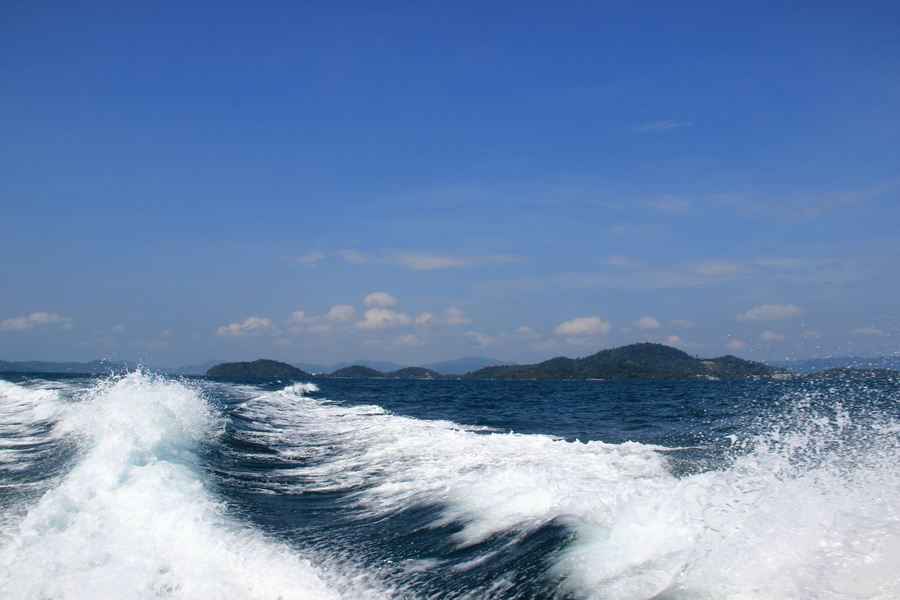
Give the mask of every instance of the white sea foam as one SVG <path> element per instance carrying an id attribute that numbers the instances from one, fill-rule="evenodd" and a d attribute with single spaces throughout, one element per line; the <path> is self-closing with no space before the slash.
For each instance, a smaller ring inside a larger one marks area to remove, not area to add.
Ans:
<path id="1" fill-rule="evenodd" d="M 53 433 L 46 431 L 55 421 L 63 405 L 57 391 L 48 389 L 29 389 L 4 381 L 0 381 L 0 453 L 0 470 L 22 470 L 31 466 L 35 457 L 23 449 L 48 439 Z"/>
<path id="2" fill-rule="evenodd" d="M 256 484 L 275 493 L 344 490 L 368 516 L 386 516 L 417 505 L 441 507 L 432 525 L 462 524 L 452 541 L 462 549 L 503 534 L 510 545 L 549 522 L 566 525 L 576 540 L 552 558 L 546 573 L 563 578 L 563 591 L 577 598 L 741 600 L 787 598 L 846 599 L 900 598 L 900 454 L 896 422 L 891 416 L 845 411 L 837 402 L 800 402 L 784 423 L 764 426 L 752 437 L 731 439 L 742 451 L 729 468 L 680 478 L 670 474 L 662 448 L 634 443 L 569 442 L 549 436 L 493 433 L 444 421 L 427 421 L 393 415 L 376 406 L 349 406 L 309 397 L 317 388 L 299 384 L 274 393 L 244 388 L 236 414 L 250 422 L 248 434 L 288 458 L 306 459 Z M 415 596 L 414 584 L 365 591 L 375 578 L 402 572 L 408 581 L 441 565 L 439 558 L 415 561 L 367 574 L 344 568 L 324 573 L 286 547 L 229 517 L 222 503 L 206 489 L 194 452 L 223 429 L 221 420 L 198 392 L 179 383 L 136 373 L 66 397 L 65 391 L 0 383 L 0 433 L 3 466 L 29 460 L 40 440 L 72 439 L 80 448 L 69 471 L 14 521 L 0 522 L 0 598 L 318 598 L 357 597 Z M 490 589 L 470 590 L 472 598 L 487 598 L 514 585 L 501 574 Z M 460 574 L 488 563 L 492 555 L 473 555 L 454 567 Z"/>
<path id="3" fill-rule="evenodd" d="M 82 450 L 67 477 L 47 493 L 6 534 L 0 553 L 0 597 L 21 599 L 136 598 L 210 598 L 243 599 L 338 598 L 321 580 L 320 573 L 293 551 L 226 517 L 223 506 L 206 490 L 193 453 L 200 441 L 217 434 L 220 425 L 201 396 L 186 386 L 137 372 L 105 382 L 78 401 L 61 407 L 57 398 L 4 384 L 2 401 L 18 403 L 17 414 L 33 413 L 33 422 L 55 417 L 55 431 L 78 438 Z M 20 417 L 17 427 L 27 427 Z"/>
<path id="4" fill-rule="evenodd" d="M 670 475 L 660 448 L 634 443 L 619 444 L 569 442 L 542 435 L 479 434 L 448 422 L 420 420 L 392 415 L 375 406 L 345 406 L 303 397 L 304 390 L 290 389 L 261 396 L 242 407 L 246 415 L 260 419 L 259 435 L 284 453 L 309 452 L 312 447 L 339 448 L 314 465 L 281 472 L 281 476 L 298 475 L 298 488 L 316 480 L 319 489 L 354 489 L 359 505 L 375 515 L 422 503 L 444 507 L 436 525 L 457 521 L 465 526 L 454 536 L 458 546 L 469 546 L 499 533 L 528 532 L 554 519 L 569 526 L 578 539 L 557 557 L 549 572 L 565 577 L 565 585 L 576 597 L 625 599 L 658 598 L 774 599 L 779 598 L 900 598 L 900 485 L 897 438 L 888 419 L 853 428 L 852 419 L 839 409 L 793 415 L 794 423 L 746 441 L 754 447 L 728 469 L 680 478 Z"/>

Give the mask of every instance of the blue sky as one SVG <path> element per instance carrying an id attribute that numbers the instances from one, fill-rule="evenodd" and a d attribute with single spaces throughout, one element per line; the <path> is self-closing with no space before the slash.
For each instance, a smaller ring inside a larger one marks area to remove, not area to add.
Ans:
<path id="1" fill-rule="evenodd" d="M 659 341 L 707 357 L 731 354 L 758 360 L 897 353 L 900 269 L 900 6 L 895 2 L 521 2 L 15 2 L 0 3 L 0 358 L 7 360 L 86 360 L 108 357 L 171 367 L 213 359 L 333 363 L 363 358 L 415 365 L 474 355 L 524 363 L 562 355 L 574 357 L 637 341 Z"/>

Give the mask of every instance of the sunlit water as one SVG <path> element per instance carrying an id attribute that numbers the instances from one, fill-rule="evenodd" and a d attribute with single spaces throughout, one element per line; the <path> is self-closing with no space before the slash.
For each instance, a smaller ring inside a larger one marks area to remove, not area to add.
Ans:
<path id="1" fill-rule="evenodd" d="M 900 385 L 894 382 L 432 382 L 321 380 L 316 383 L 264 380 L 169 379 L 139 372 L 112 378 L 6 376 L 0 388 L 0 598 L 118 598 L 404 598 L 817 599 L 900 598 Z"/>

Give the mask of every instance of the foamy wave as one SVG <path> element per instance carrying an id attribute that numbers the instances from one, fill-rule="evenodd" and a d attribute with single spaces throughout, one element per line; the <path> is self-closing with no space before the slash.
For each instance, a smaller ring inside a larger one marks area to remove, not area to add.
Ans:
<path id="1" fill-rule="evenodd" d="M 283 454 L 304 453 L 315 459 L 297 468 L 280 471 L 279 491 L 349 491 L 370 515 L 384 515 L 420 504 L 442 507 L 434 527 L 454 522 L 463 526 L 453 537 L 457 547 L 468 547 L 500 534 L 513 536 L 510 543 L 550 522 L 563 523 L 577 536 L 574 543 L 557 555 L 548 573 L 565 578 L 563 589 L 576 597 L 622 599 L 657 598 L 777 599 L 782 598 L 900 598 L 900 499 L 899 454 L 894 422 L 883 415 L 850 415 L 838 405 L 828 410 L 801 410 L 789 416 L 790 424 L 771 424 L 728 469 L 678 478 L 670 474 L 661 448 L 634 443 L 619 444 L 569 442 L 542 435 L 476 434 L 451 422 L 419 420 L 393 415 L 375 406 L 346 406 L 313 399 L 289 389 L 260 396 L 241 407 L 241 414 L 255 421 L 254 435 Z M 288 482 L 296 475 L 296 490 Z M 312 448 L 330 449 L 312 454 Z"/>
<path id="2" fill-rule="evenodd" d="M 206 490 L 193 453 L 200 442 L 217 433 L 221 425 L 199 393 L 180 384 L 137 372 L 102 383 L 79 402 L 67 405 L 57 427 L 82 441 L 81 455 L 65 479 L 30 508 L 0 549 L 0 596 L 10 598 L 157 598 L 338 598 L 322 581 L 317 570 L 291 550 L 228 518 L 222 505 Z"/>
<path id="3" fill-rule="evenodd" d="M 29 389 L 4 381 L 0 381 L 0 439 L 0 470 L 25 470 L 43 457 L 28 451 L 37 443 L 43 442 L 53 435 L 52 429 L 64 405 L 57 391 L 45 389 Z"/>

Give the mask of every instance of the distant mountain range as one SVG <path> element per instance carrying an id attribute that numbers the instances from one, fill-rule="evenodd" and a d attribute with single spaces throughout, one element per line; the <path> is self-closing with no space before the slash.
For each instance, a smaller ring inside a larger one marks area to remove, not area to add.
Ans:
<path id="1" fill-rule="evenodd" d="M 320 364 L 298 363 L 290 365 L 308 373 L 341 377 L 437 378 L 442 376 L 499 379 L 561 379 L 686 378 L 704 377 L 719 378 L 770 377 L 775 372 L 818 373 L 835 368 L 900 370 L 900 356 L 862 358 L 858 357 L 843 357 L 774 361 L 769 364 L 746 361 L 730 356 L 713 359 L 697 359 L 679 350 L 658 344 L 635 344 L 598 352 L 580 359 L 560 357 L 532 365 L 524 365 L 471 356 L 443 362 L 410 367 L 391 362 L 362 360 L 329 366 Z M 87 363 L 30 361 L 13 362 L 0 360 L 0 372 L 65 373 L 89 373 L 96 374 L 136 369 L 140 363 L 125 361 L 96 360 Z M 151 370 L 174 374 L 206 374 L 209 369 L 226 361 L 212 360 L 204 363 L 173 368 L 151 368 Z"/>
<path id="2" fill-rule="evenodd" d="M 680 350 L 662 344 L 641 343 L 602 351 L 579 359 L 559 357 L 533 365 L 492 365 L 463 374 L 443 375 L 437 371 L 421 367 L 407 367 L 384 372 L 369 366 L 358 364 L 342 367 L 329 374 L 320 374 L 316 377 L 340 378 L 431 379 L 523 379 L 568 380 L 607 379 L 613 380 L 760 379 L 787 379 L 793 377 L 787 370 L 731 356 L 708 359 L 695 358 Z M 273 361 L 259 360 L 252 363 L 226 363 L 210 368 L 208 376 L 288 376 L 301 377 L 308 374 L 290 365 Z M 855 373 L 844 373 L 846 377 Z"/>
<path id="3" fill-rule="evenodd" d="M 444 362 L 420 365 L 421 368 L 427 369 L 442 375 L 460 375 L 486 367 L 498 365 L 515 365 L 516 363 L 478 357 L 470 356 Z M 332 373 L 349 367 L 358 366 L 366 367 L 382 373 L 388 373 L 412 367 L 391 362 L 364 360 L 359 360 L 352 363 L 339 363 L 331 366 L 309 363 L 293 363 L 293 366 L 315 374 Z"/>

